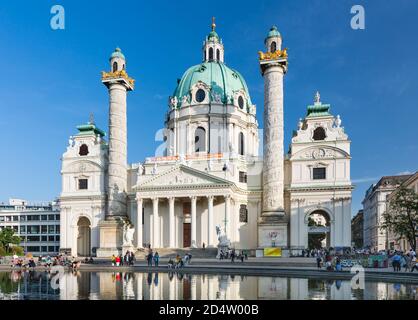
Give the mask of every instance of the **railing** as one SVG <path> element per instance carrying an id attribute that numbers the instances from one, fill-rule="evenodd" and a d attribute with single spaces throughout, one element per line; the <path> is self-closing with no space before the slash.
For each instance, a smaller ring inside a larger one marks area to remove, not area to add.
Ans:
<path id="1" fill-rule="evenodd" d="M 223 157 L 223 153 L 216 153 L 212 154 L 204 153 L 192 153 L 194 154 L 189 154 L 184 156 L 183 159 L 187 161 L 188 160 L 201 160 L 218 159 L 222 159 Z M 176 156 L 168 156 L 154 157 L 150 157 L 146 158 L 146 163 L 161 162 L 168 162 L 181 161 L 182 157 L 178 155 L 174 155 Z"/>

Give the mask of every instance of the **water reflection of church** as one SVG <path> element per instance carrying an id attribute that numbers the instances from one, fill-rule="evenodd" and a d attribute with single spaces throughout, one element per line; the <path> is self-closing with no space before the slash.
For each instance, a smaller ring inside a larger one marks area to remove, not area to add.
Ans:
<path id="1" fill-rule="evenodd" d="M 66 273 L 59 283 L 55 276 L 45 272 L 28 272 L 15 271 L 0 274 L 0 299 L 25 299 L 71 300 L 75 299 L 110 300 L 122 299 L 151 300 L 163 299 L 174 300 L 197 300 L 266 299 L 297 300 L 313 299 L 318 300 L 339 299 L 343 300 L 360 299 L 374 300 L 381 299 L 418 299 L 418 285 L 409 284 L 366 282 L 364 290 L 351 288 L 351 281 L 298 278 L 289 278 L 222 275 L 189 275 L 177 273 L 160 273 L 102 272 L 88 272 Z M 54 290 L 53 283 L 58 285 Z"/>

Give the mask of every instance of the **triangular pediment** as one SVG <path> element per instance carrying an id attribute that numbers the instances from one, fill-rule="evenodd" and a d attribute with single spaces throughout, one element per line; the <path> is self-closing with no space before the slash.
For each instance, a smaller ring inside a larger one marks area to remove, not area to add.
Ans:
<path id="1" fill-rule="evenodd" d="M 215 176 L 199 170 L 183 165 L 178 165 L 166 171 L 156 175 L 148 180 L 145 181 L 136 186 L 136 190 L 143 189 L 163 187 L 167 187 L 178 188 L 194 186 L 199 187 L 212 187 L 210 186 L 228 187 L 234 183 L 229 181 Z"/>

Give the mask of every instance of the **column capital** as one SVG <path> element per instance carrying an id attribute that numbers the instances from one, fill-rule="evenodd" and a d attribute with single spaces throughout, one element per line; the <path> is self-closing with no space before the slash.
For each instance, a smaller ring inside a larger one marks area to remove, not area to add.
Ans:
<path id="1" fill-rule="evenodd" d="M 196 201 L 197 200 L 197 196 L 193 195 L 188 197 L 193 201 Z"/>
<path id="2" fill-rule="evenodd" d="M 207 197 L 206 195 L 207 199 L 213 201 L 214 197 L 213 195 L 207 195 Z"/>

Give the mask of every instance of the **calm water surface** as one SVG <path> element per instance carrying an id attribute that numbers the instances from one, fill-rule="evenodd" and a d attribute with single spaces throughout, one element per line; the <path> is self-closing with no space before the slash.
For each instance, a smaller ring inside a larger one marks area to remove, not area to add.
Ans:
<path id="1" fill-rule="evenodd" d="M 332 299 L 346 300 L 381 299 L 413 299 L 418 300 L 418 285 L 403 283 L 366 282 L 364 289 L 352 289 L 351 281 L 341 280 L 315 279 L 280 277 L 272 277 L 217 275 L 197 275 L 169 273 L 113 272 L 80 272 L 74 273 L 66 272 L 60 279 L 58 274 L 52 275 L 46 272 L 30 271 L 14 271 L 12 272 L 0 272 L 0 299 L 71 300 L 78 299 L 107 300 L 120 299 L 151 300 L 155 299 L 186 300 L 209 299 L 213 300 L 244 299 L 279 299 L 283 300 L 306 299 L 315 299 L 319 300 Z"/>

